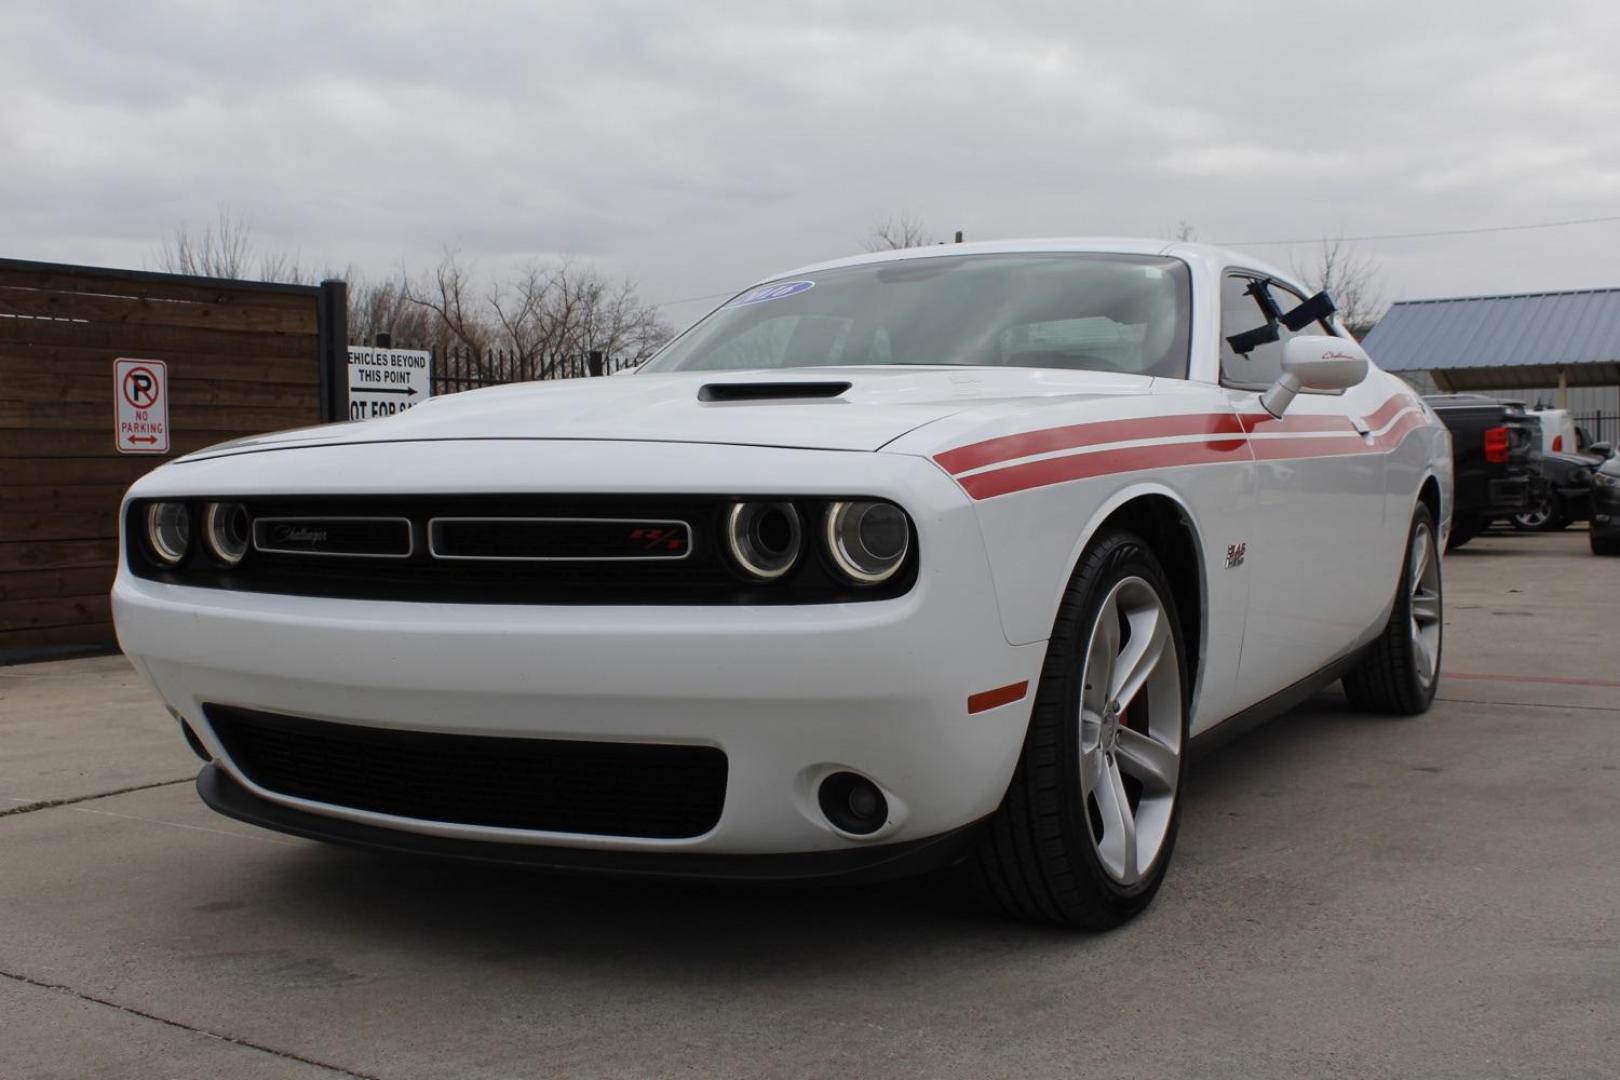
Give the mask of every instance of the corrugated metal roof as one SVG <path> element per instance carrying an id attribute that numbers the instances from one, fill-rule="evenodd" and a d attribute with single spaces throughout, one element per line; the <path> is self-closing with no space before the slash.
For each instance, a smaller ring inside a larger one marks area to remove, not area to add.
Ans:
<path id="1" fill-rule="evenodd" d="M 1396 302 L 1368 334 L 1363 344 L 1381 367 L 1388 371 L 1435 370 L 1539 365 L 1566 366 L 1620 361 L 1620 288 Z"/>

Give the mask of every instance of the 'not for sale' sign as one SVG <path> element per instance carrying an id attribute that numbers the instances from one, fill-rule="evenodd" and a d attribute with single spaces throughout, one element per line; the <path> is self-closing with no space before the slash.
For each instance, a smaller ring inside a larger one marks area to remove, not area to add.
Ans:
<path id="1" fill-rule="evenodd" d="M 169 452 L 170 436 L 167 379 L 167 368 L 164 361 L 121 358 L 115 360 L 114 381 L 116 449 L 122 454 L 163 454 Z"/>
<path id="2" fill-rule="evenodd" d="M 361 420 L 396 414 L 431 396 L 430 355 L 427 351 L 350 346 L 348 353 L 348 419 Z"/>

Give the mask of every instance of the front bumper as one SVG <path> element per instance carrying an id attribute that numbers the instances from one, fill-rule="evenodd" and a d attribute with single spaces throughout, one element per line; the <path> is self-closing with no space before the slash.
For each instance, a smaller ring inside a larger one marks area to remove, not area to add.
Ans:
<path id="1" fill-rule="evenodd" d="M 531 867 L 556 872 L 670 880 L 717 880 L 759 885 L 836 884 L 870 883 L 918 874 L 950 864 L 966 854 L 977 836 L 977 825 L 914 841 L 860 846 L 842 850 L 781 854 L 707 854 L 699 852 L 626 852 L 439 837 L 362 824 L 292 808 L 255 795 L 216 763 L 203 767 L 196 780 L 198 794 L 211 809 L 236 820 L 296 836 L 381 852 Z"/>
<path id="2" fill-rule="evenodd" d="M 113 590 L 114 615 L 123 649 L 200 739 L 225 778 L 258 803 L 348 826 L 461 842 L 654 854 L 755 855 L 872 850 L 952 833 L 995 811 L 1018 759 L 1046 646 L 1007 644 L 974 511 L 953 483 L 925 462 L 866 454 L 817 455 L 817 483 L 828 491 L 860 491 L 902 502 L 917 522 L 924 563 L 915 588 L 900 598 L 857 603 L 796 606 L 562 606 L 423 603 L 286 596 L 164 584 L 121 571 Z M 301 799 L 259 787 L 232 759 L 206 719 L 205 703 L 354 725 L 448 734 L 706 745 L 723 749 L 729 762 L 725 798 L 717 824 L 699 837 L 676 839 L 534 831 L 405 818 Z M 841 833 L 823 818 L 815 793 L 820 779 L 838 769 L 862 773 L 885 791 L 891 810 L 887 824 L 863 839 Z M 970 714 L 968 697 L 1021 682 L 1031 691 L 1018 700 Z M 135 496 L 167 495 L 154 484 Z"/>

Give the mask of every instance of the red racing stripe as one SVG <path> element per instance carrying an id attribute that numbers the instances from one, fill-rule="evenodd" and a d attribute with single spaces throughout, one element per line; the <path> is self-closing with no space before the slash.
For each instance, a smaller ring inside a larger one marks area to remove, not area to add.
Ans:
<path id="1" fill-rule="evenodd" d="M 1244 430 L 1239 417 L 1233 414 L 1184 414 L 1178 415 L 1094 422 L 1040 430 L 992 439 L 943 452 L 935 457 L 936 463 L 953 475 L 992 464 L 1059 450 L 1133 440 L 1198 435 L 1236 434 Z"/>
<path id="2" fill-rule="evenodd" d="M 1232 461 L 1233 455 L 1248 446 L 1255 461 L 1366 454 L 1391 450 L 1427 421 L 1410 396 L 1403 394 L 1393 396 L 1364 420 L 1375 431 L 1411 408 L 1390 430 L 1368 441 L 1360 437 L 1347 417 L 1336 415 L 1299 415 L 1278 419 L 1266 414 L 1190 414 L 1094 422 L 1040 430 L 986 440 L 938 454 L 934 461 L 954 475 L 966 492 L 976 500 L 1105 474 Z M 967 471 L 1038 454 L 1145 439 L 1165 439 L 1198 435 L 1212 436 L 1202 441 L 1131 447 L 1065 455 L 964 476 Z M 1286 433 L 1314 434 L 1318 437 L 1280 439 L 1248 438 L 1249 433 L 1264 435 Z"/>
<path id="3" fill-rule="evenodd" d="M 958 478 L 958 482 L 973 499 L 980 500 L 1033 488 L 1101 475 L 1175 466 L 1234 461 L 1247 444 L 1243 438 L 1207 442 L 1153 445 L 1083 453 L 1025 463 Z"/>

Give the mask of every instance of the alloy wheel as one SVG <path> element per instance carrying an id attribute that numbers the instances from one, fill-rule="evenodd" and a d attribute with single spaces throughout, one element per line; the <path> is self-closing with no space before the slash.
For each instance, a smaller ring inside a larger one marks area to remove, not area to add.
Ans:
<path id="1" fill-rule="evenodd" d="M 1141 577 L 1128 577 L 1115 584 L 1104 599 L 1092 627 L 1085 656 L 1080 699 L 1080 785 L 1093 845 L 1104 870 L 1120 885 L 1131 886 L 1146 877 L 1164 846 L 1171 822 L 1179 785 L 1183 732 L 1180 664 L 1167 610 L 1154 588 Z"/>
<path id="2" fill-rule="evenodd" d="M 1442 602 L 1440 562 L 1435 553 L 1432 531 L 1428 525 L 1420 523 L 1413 533 L 1409 555 L 1410 623 L 1414 659 L 1420 684 L 1426 689 L 1435 679 L 1441 641 L 1442 619 Z"/>

